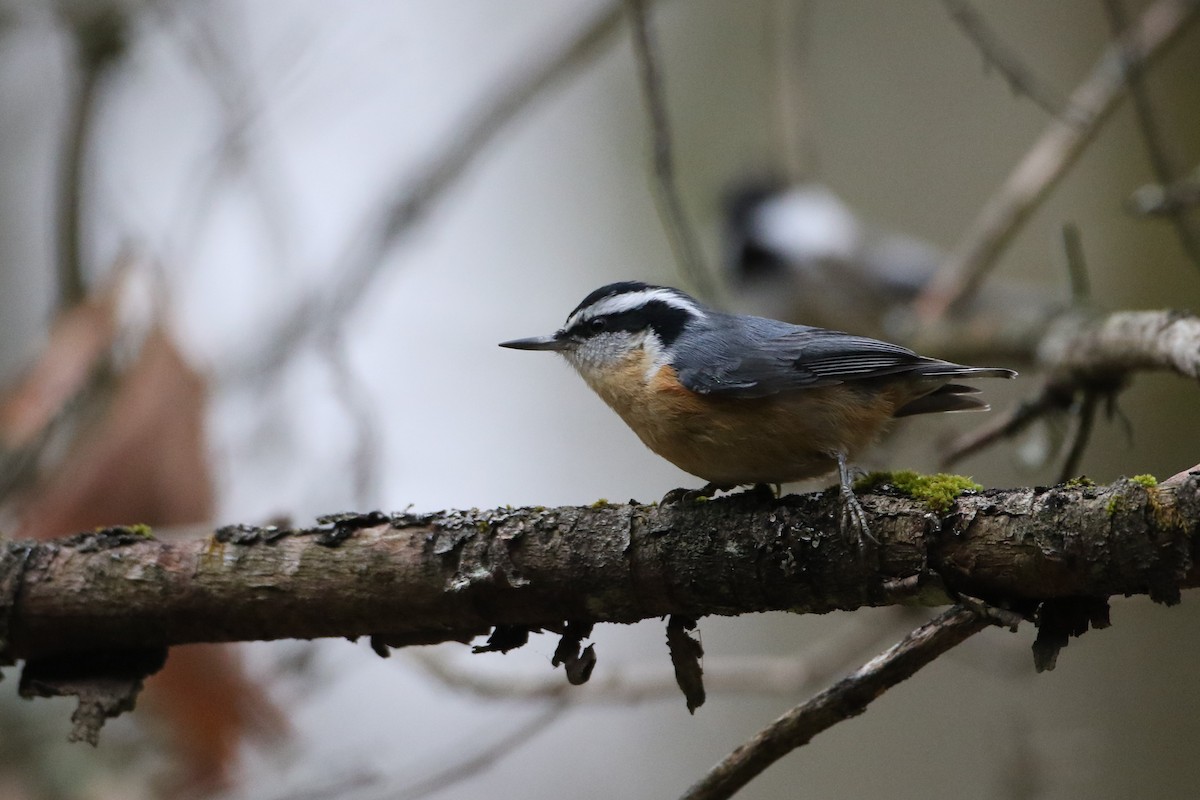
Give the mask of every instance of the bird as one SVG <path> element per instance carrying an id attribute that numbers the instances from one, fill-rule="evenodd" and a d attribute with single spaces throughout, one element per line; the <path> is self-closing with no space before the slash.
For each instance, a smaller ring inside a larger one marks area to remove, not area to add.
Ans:
<path id="1" fill-rule="evenodd" d="M 850 318 L 858 332 L 885 336 L 889 312 L 914 300 L 945 256 L 937 248 L 913 236 L 885 230 L 869 223 L 829 188 L 816 182 L 790 183 L 769 179 L 739 181 L 725 196 L 723 242 L 730 289 L 741 304 L 791 320 L 795 319 L 818 325 L 842 325 Z"/>
<path id="2" fill-rule="evenodd" d="M 922 355 L 896 344 L 839 331 L 713 309 L 677 288 L 623 280 L 603 286 L 586 295 L 554 334 L 501 342 L 506 349 L 558 352 L 653 452 L 707 484 L 688 496 L 708 496 L 744 485 L 778 485 L 837 472 L 846 518 L 869 537 L 865 514 L 853 491 L 849 463 L 874 442 L 893 419 L 928 413 L 989 409 L 976 388 L 956 381 L 980 378 L 1015 378 L 1011 369 L 966 366 Z"/>
<path id="3" fill-rule="evenodd" d="M 787 182 L 769 175 L 737 181 L 723 197 L 723 242 L 725 273 L 730 294 L 741 310 L 805 324 L 833 327 L 849 326 L 857 333 L 885 339 L 909 333 L 916 323 L 914 306 L 948 255 L 939 248 L 913 235 L 876 226 L 826 186 L 815 182 Z M 945 347 L 967 359 L 977 352 L 1005 352 L 1028 363 L 1032 358 L 1027 331 L 1043 328 L 1069 307 L 1064 298 L 1043 288 L 1007 281 L 987 283 L 949 310 L 941 331 L 961 330 L 969 334 L 933 333 Z"/>

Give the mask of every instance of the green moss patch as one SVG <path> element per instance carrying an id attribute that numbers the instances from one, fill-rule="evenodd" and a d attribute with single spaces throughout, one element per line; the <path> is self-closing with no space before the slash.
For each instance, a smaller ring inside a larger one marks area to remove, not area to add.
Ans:
<path id="1" fill-rule="evenodd" d="M 1127 505 L 1125 499 L 1121 496 L 1115 493 L 1109 500 L 1106 505 L 1106 512 L 1108 517 L 1112 517 L 1119 513 L 1123 513 L 1126 509 Z"/>
<path id="2" fill-rule="evenodd" d="M 940 513 L 946 512 L 960 495 L 968 491 L 980 491 L 984 487 L 966 476 L 941 473 L 925 475 L 909 470 L 890 472 L 872 472 L 855 482 L 854 489 L 861 492 L 869 492 L 887 484 L 905 495 L 924 502 L 930 509 Z"/>

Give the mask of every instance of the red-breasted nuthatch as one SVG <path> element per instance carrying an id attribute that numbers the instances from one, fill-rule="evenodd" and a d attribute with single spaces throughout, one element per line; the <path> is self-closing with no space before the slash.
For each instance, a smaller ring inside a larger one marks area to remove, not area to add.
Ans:
<path id="1" fill-rule="evenodd" d="M 969 367 L 919 355 L 901 346 L 841 332 L 714 310 L 677 289 L 622 281 L 593 291 L 569 315 L 564 326 L 553 335 L 502 342 L 504 348 L 558 351 L 650 449 L 685 471 L 708 481 L 705 494 L 748 484 L 779 484 L 823 475 L 837 469 L 850 517 L 865 532 L 865 518 L 852 490 L 847 461 L 874 441 L 892 418 L 935 412 L 988 409 L 974 389 L 953 380 L 989 377 L 1015 377 L 1009 369 Z"/>

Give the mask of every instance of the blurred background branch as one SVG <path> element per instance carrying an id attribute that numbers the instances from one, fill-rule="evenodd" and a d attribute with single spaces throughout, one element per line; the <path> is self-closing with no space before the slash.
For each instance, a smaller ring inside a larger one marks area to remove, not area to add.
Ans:
<path id="1" fill-rule="evenodd" d="M 995 69 L 1004 77 L 1014 94 L 1026 96 L 1052 117 L 1061 116 L 1066 106 L 1065 98 L 1039 78 L 1029 66 L 1023 62 L 1020 53 L 1009 46 L 990 26 L 983 15 L 967 0 L 942 0 L 950 16 L 979 50 L 987 65 Z"/>
<path id="2" fill-rule="evenodd" d="M 446 191 L 455 185 L 495 137 L 543 94 L 597 57 L 615 36 L 622 18 L 620 0 L 606 3 L 570 35 L 545 50 L 533 53 L 530 61 L 483 93 L 484 101 L 464 114 L 438 152 L 426 159 L 415 175 L 401 177 L 369 218 L 362 221 L 349 238 L 342 254 L 335 259 L 337 280 L 299 302 L 261 351 L 234 368 L 233 378 L 248 379 L 269 375 L 280 368 L 302 344 L 325 337 L 330 329 L 341 324 L 387 262 L 385 257 L 419 223 Z"/>
<path id="3" fill-rule="evenodd" d="M 1016 232 L 1075 162 L 1128 90 L 1127 63 L 1150 64 L 1200 16 L 1200 4 L 1194 0 L 1156 0 L 1121 39 L 1109 45 L 1087 78 L 1071 94 L 1064 112 L 1047 128 L 962 235 L 956 246 L 915 303 L 920 316 L 925 322 L 935 320 L 974 293 Z"/>
<path id="4" fill-rule="evenodd" d="M 705 266 L 693 227 L 684 208 L 676 174 L 673 139 L 657 47 L 650 20 L 649 0 L 625 0 L 633 35 L 633 47 L 651 135 L 651 160 L 654 190 L 661 220 L 675 256 L 680 273 L 702 298 L 716 298 L 715 287 Z"/>

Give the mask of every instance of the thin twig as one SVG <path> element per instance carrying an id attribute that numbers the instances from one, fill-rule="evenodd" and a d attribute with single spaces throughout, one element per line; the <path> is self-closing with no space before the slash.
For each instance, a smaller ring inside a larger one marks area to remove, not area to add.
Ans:
<path id="1" fill-rule="evenodd" d="M 1070 281 L 1072 301 L 1077 304 L 1085 303 L 1090 297 L 1090 281 L 1082 244 L 1081 234 L 1078 225 L 1071 223 L 1066 223 L 1062 229 L 1062 235 Z"/>
<path id="2" fill-rule="evenodd" d="M 397 791 L 388 791 L 377 796 L 391 800 L 419 800 L 481 773 L 503 758 L 527 743 L 536 735 L 549 727 L 562 716 L 570 704 L 563 700 L 552 703 L 532 718 L 470 757 L 453 763 L 431 776 Z"/>
<path id="3" fill-rule="evenodd" d="M 1110 44 L 1087 78 L 1072 92 L 1066 111 L 1054 120 L 976 217 L 915 303 L 916 312 L 928 324 L 973 294 L 1012 238 L 1067 172 L 1123 97 L 1126 88 L 1124 63 L 1134 55 L 1143 65 L 1152 62 L 1200 13 L 1200 0 L 1156 0 L 1121 41 Z"/>
<path id="4" fill-rule="evenodd" d="M 1096 391 L 1084 390 L 1080 399 L 1076 413 L 1077 419 L 1071 445 L 1059 474 L 1058 482 L 1065 482 L 1078 474 L 1079 465 L 1092 433 L 1100 393 Z"/>
<path id="5" fill-rule="evenodd" d="M 1035 397 L 1023 401 L 1006 414 L 995 418 L 991 423 L 969 432 L 952 443 L 942 458 L 942 467 L 948 467 L 1002 440 L 1016 436 L 1036 421 L 1051 413 L 1064 411 L 1069 408 L 1075 393 L 1073 387 L 1064 387 L 1055 383 L 1047 383 Z"/>
<path id="6" fill-rule="evenodd" d="M 864 712 L 870 703 L 890 688 L 908 678 L 942 654 L 990 625 L 988 620 L 960 606 L 954 606 L 915 630 L 894 646 L 830 688 L 789 711 L 735 750 L 683 795 L 684 800 L 719 800 L 730 797 L 768 767 L 793 750 L 806 744 L 818 734 L 838 723 Z"/>
<path id="7" fill-rule="evenodd" d="M 1007 45 L 985 20 L 982 14 L 966 0 L 942 0 L 949 14 L 980 52 L 986 65 L 995 68 L 1005 79 L 1014 93 L 1024 95 L 1052 116 L 1057 117 L 1062 113 L 1066 103 L 1062 95 L 1037 77 L 1034 73 L 1021 59 L 1019 54 Z"/>
<path id="8" fill-rule="evenodd" d="M 378 798 L 390 800 L 418 800 L 435 794 L 481 773 L 521 747 L 560 718 L 569 707 L 565 700 L 550 703 L 541 711 L 476 752 L 459 760 L 452 758 L 439 760 L 450 761 L 449 765 L 424 778 L 407 785 L 401 785 L 376 772 L 361 772 L 314 787 L 310 786 L 296 792 L 291 792 L 276 796 L 276 800 L 328 800 L 332 798 L 367 800 Z"/>
<path id="9" fill-rule="evenodd" d="M 98 91 L 101 79 L 125 52 L 126 21 L 121 10 L 114 7 L 99 10 L 82 8 L 62 12 L 74 38 L 77 51 L 78 83 L 67 117 L 67 130 L 58 187 L 57 306 L 60 311 L 76 305 L 85 298 L 87 292 L 83 276 L 82 251 L 82 218 L 85 165 L 91 140 Z"/>
<path id="10" fill-rule="evenodd" d="M 626 0 L 633 34 L 633 47 L 652 138 L 652 161 L 656 199 L 661 220 L 667 233 L 680 271 L 701 295 L 711 299 L 716 296 L 714 284 L 703 264 L 697 240 L 683 207 L 676 175 L 673 150 L 673 138 L 670 126 L 657 50 L 647 12 L 648 0 Z"/>
<path id="11" fill-rule="evenodd" d="M 812 23 L 812 2 L 808 0 L 776 0 L 766 18 L 771 28 L 766 34 L 771 51 L 775 81 L 778 150 L 782 155 L 785 176 L 791 185 L 811 179 L 816 172 L 818 159 L 811 110 L 808 106 L 809 94 L 805 79 L 809 73 L 809 58 Z"/>
<path id="12" fill-rule="evenodd" d="M 1153 106 L 1144 76 L 1143 62 L 1139 54 L 1131 50 L 1126 53 L 1125 76 L 1148 156 L 1157 179 L 1162 185 L 1169 185 L 1179 177 L 1182 171 L 1178 167 L 1178 162 L 1171 152 Z M 1183 250 L 1195 265 L 1200 266 L 1200 232 L 1196 230 L 1195 218 L 1187 208 L 1181 208 L 1170 215 Z M 1104 5 L 1115 37 L 1124 35 L 1127 23 L 1121 0 L 1105 0 Z"/>
<path id="13" fill-rule="evenodd" d="M 355 502 L 358 507 L 369 507 L 376 501 L 380 462 L 379 443 L 383 441 L 376 405 L 360 377 L 351 366 L 342 337 L 334 332 L 319 350 L 330 370 L 333 384 L 333 395 L 342 407 L 352 427 L 352 467 L 350 471 Z"/>
<path id="14" fill-rule="evenodd" d="M 57 307 L 62 310 L 72 307 L 84 299 L 86 291 L 82 275 L 81 228 L 84 164 L 90 132 L 99 71 L 85 66 L 80 72 L 79 83 L 69 115 L 67 141 L 63 158 L 59 188 L 59 210 L 57 262 L 58 292 Z"/>
<path id="15" fill-rule="evenodd" d="M 286 172 L 279 163 L 277 149 L 255 139 L 256 128 L 262 128 L 270 103 L 279 104 L 305 71 L 293 63 L 278 82 L 264 91 L 257 91 L 250 76 L 241 73 L 231 55 L 238 50 L 229 41 L 239 30 L 231 10 L 222 18 L 219 32 L 209 18 L 190 20 L 187 6 L 163 0 L 157 0 L 145 6 L 160 23 L 168 42 L 176 45 L 208 87 L 220 110 L 222 126 L 211 153 L 197 160 L 194 175 L 188 183 L 196 188 L 182 197 L 173 218 L 179 221 L 166 226 L 166 237 L 175 239 L 172 260 L 181 261 L 197 249 L 196 243 L 206 224 L 225 181 L 239 173 L 245 178 L 255 208 L 262 222 L 271 255 L 270 264 L 281 276 L 292 260 L 291 246 L 292 210 Z"/>
<path id="16" fill-rule="evenodd" d="M 325 337 L 331 329 L 336 328 L 387 264 L 386 256 L 419 223 L 438 200 L 459 181 L 493 139 L 538 98 L 601 53 L 620 28 L 622 17 L 620 0 L 611 0 L 572 34 L 482 95 L 486 100 L 454 127 L 443 148 L 421 167 L 416 174 L 398 180 L 392 197 L 376 205 L 381 212 L 362 223 L 347 240 L 348 244 L 332 272 L 337 282 L 314 291 L 297 305 L 264 348 L 231 367 L 227 376 L 233 380 L 260 380 L 274 373 L 302 346 Z"/>

